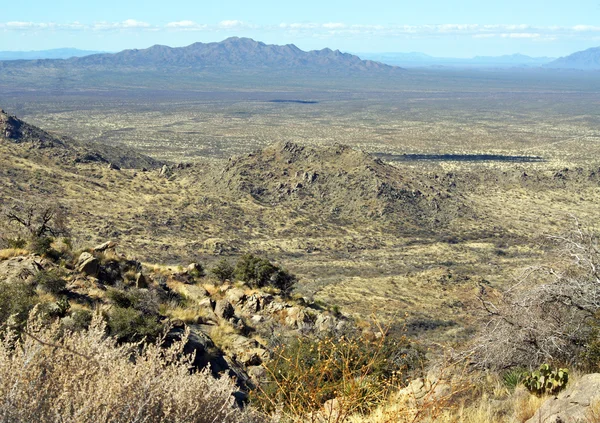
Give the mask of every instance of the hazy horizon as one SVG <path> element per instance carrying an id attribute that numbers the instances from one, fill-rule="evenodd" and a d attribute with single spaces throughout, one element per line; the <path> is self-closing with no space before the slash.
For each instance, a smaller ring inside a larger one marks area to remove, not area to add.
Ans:
<path id="1" fill-rule="evenodd" d="M 294 44 L 304 50 L 318 50 L 326 47 L 351 52 L 387 53 L 392 52 L 421 52 L 432 56 L 462 58 L 519 54 L 535 57 L 557 57 L 600 45 L 600 28 L 595 21 L 600 11 L 600 4 L 595 0 L 582 0 L 576 7 L 566 8 L 563 2 L 534 0 L 526 2 L 511 0 L 498 4 L 485 4 L 472 0 L 451 1 L 433 0 L 425 4 L 374 0 L 366 7 L 364 3 L 333 0 L 326 3 L 308 0 L 298 4 L 283 4 L 270 0 L 250 3 L 239 0 L 232 0 L 223 5 L 210 7 L 187 0 L 178 3 L 176 7 L 152 0 L 143 3 L 137 0 L 125 3 L 112 0 L 82 4 L 73 0 L 50 4 L 39 0 L 24 0 L 19 7 L 7 8 L 0 19 L 0 51 L 24 51 L 72 48 L 87 50 L 117 51 L 135 48 L 142 49 L 157 44 L 179 47 L 198 42 L 220 41 L 231 36 L 249 37 L 270 44 Z"/>

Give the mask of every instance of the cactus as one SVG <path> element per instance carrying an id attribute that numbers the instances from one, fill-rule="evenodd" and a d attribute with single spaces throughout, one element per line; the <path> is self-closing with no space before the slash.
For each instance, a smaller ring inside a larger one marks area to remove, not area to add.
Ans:
<path id="1" fill-rule="evenodd" d="M 523 376 L 523 383 L 529 391 L 537 395 L 548 394 L 555 394 L 563 390 L 568 382 L 568 370 L 564 368 L 553 369 L 547 364 L 542 364 L 538 370 L 531 372 L 525 372 Z"/>

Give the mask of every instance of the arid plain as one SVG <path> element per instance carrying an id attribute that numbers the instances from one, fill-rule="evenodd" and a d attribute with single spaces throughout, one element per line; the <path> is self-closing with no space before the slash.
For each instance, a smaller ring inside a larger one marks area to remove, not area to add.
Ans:
<path id="1" fill-rule="evenodd" d="M 267 82 L 250 76 L 218 81 L 189 76 L 138 77 L 127 76 L 83 86 L 66 78 L 58 84 L 41 82 L 28 85 L 17 77 L 0 78 L 0 105 L 12 114 L 47 131 L 98 144 L 131 147 L 168 164 L 169 175 L 160 175 L 160 169 L 112 169 L 86 164 L 56 167 L 26 154 L 16 161 L 4 150 L 0 158 L 11 183 L 3 189 L 5 198 L 17 198 L 23 191 L 64 205 L 69 211 L 76 242 L 82 246 L 111 239 L 142 260 L 172 265 L 191 260 L 207 263 L 248 251 L 264 255 L 300 276 L 299 292 L 339 307 L 345 312 L 398 318 L 413 333 L 435 340 L 460 341 L 469 336 L 477 307 L 475 296 L 482 286 L 496 288 L 511 285 L 526 268 L 553 262 L 553 244 L 547 237 L 567 231 L 575 218 L 592 227 L 600 216 L 600 104 L 598 76 L 585 73 L 534 70 L 507 71 L 410 70 L 401 76 L 383 79 L 354 78 L 290 80 L 280 77 Z M 349 181 L 372 181 L 377 187 L 401 180 L 407 191 L 424 195 L 421 203 L 395 198 L 393 214 L 379 197 L 353 188 Z M 340 143 L 376 156 L 353 152 L 332 152 Z M 422 220 L 410 218 L 415 213 L 423 213 Z M 285 143 L 299 144 L 302 153 Z"/>

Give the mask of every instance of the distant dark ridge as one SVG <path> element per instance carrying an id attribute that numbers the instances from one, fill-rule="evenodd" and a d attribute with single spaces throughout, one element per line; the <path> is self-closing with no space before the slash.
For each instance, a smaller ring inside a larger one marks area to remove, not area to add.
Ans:
<path id="1" fill-rule="evenodd" d="M 377 153 L 373 153 L 374 156 L 386 161 L 455 161 L 468 162 L 485 162 L 489 161 L 504 162 L 518 162 L 522 163 L 529 162 L 542 162 L 547 161 L 543 158 L 538 156 L 517 156 L 505 155 L 483 154 L 399 154 Z"/>
<path id="2" fill-rule="evenodd" d="M 276 99 L 272 100 L 269 100 L 269 102 L 276 103 L 289 103 L 308 104 L 316 104 L 320 103 L 318 101 L 308 100 L 301 100 L 287 99 L 289 100 L 283 99 Z"/>

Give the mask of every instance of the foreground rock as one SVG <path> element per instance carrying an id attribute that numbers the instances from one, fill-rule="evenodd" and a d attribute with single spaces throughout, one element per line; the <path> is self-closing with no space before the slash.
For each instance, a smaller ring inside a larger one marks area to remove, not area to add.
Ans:
<path id="1" fill-rule="evenodd" d="M 590 406 L 596 402 L 600 401 L 600 374 L 589 374 L 584 376 L 569 388 L 561 393 L 557 396 L 547 400 L 540 408 L 533 417 L 525 423 L 575 423 L 591 421 L 589 416 L 590 410 Z"/>

